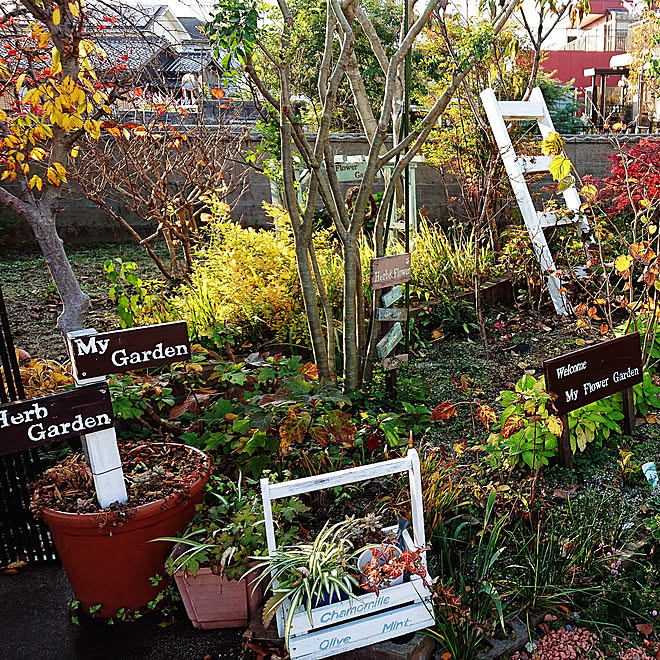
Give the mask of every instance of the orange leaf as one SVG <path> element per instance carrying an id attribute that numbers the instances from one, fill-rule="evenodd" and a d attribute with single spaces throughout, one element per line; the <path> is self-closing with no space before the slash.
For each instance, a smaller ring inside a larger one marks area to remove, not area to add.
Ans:
<path id="1" fill-rule="evenodd" d="M 142 89 L 140 88 L 135 88 L 133 91 L 136 96 L 140 96 L 144 93 Z"/>
<path id="2" fill-rule="evenodd" d="M 496 413 L 490 406 L 486 405 L 478 406 L 477 413 L 478 417 L 482 423 L 483 423 L 487 430 L 490 430 L 490 423 L 497 421 Z"/>
<path id="3" fill-rule="evenodd" d="M 652 634 L 653 630 L 653 624 L 647 623 L 645 624 L 636 624 L 636 627 L 638 631 L 646 637 L 648 637 Z"/>
<path id="4" fill-rule="evenodd" d="M 600 327 L 600 333 L 601 335 L 605 335 L 607 334 L 609 330 L 609 326 L 605 323 L 602 323 Z"/>
<path id="5" fill-rule="evenodd" d="M 447 420 L 456 414 L 456 405 L 448 401 L 444 401 L 433 409 L 431 416 L 431 421 Z"/>
<path id="6" fill-rule="evenodd" d="M 504 423 L 501 434 L 504 439 L 508 439 L 515 433 L 523 428 L 525 422 L 524 418 L 520 415 L 515 414 L 508 417 Z"/>
<path id="7" fill-rule="evenodd" d="M 319 369 L 318 371 L 318 366 L 311 362 L 307 362 L 307 363 L 299 367 L 298 366 L 298 371 L 309 381 L 318 379 Z"/>
<path id="8" fill-rule="evenodd" d="M 211 93 L 215 98 L 219 100 L 223 98 L 225 95 L 225 91 L 219 88 L 213 88 L 212 90 L 211 88 Z"/>
<path id="9" fill-rule="evenodd" d="M 452 656 L 451 653 L 447 652 L 446 652 L 441 655 L 441 660 L 451 660 Z"/>

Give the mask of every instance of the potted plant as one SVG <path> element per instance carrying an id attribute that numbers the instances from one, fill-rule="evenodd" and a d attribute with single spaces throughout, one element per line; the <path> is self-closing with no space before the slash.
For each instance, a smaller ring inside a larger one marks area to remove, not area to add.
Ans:
<path id="1" fill-rule="evenodd" d="M 266 550 L 266 543 L 261 498 L 253 480 L 245 480 L 240 476 L 235 483 L 223 475 L 213 475 L 207 487 L 207 503 L 201 504 L 182 538 L 162 538 L 154 540 L 177 542 L 166 564 L 166 571 L 174 577 L 189 617 L 194 626 L 205 629 L 237 627 L 244 627 L 262 605 L 265 584 L 261 583 L 253 588 L 243 576 L 255 563 L 251 557 L 261 555 Z M 290 522 L 306 508 L 297 497 L 274 506 L 274 515 Z M 293 531 L 287 531 L 282 537 L 285 543 L 293 541 Z"/>
<path id="2" fill-rule="evenodd" d="M 96 616 L 110 618 L 123 608 L 131 610 L 141 608 L 156 596 L 165 584 L 154 584 L 153 578 L 160 573 L 172 546 L 148 543 L 156 536 L 172 536 L 186 527 L 202 497 L 202 492 L 210 473 L 210 460 L 203 452 L 183 444 L 138 442 L 119 444 L 128 496 L 127 503 L 102 509 L 98 505 L 91 472 L 82 454 L 75 453 L 66 457 L 44 473 L 34 486 L 31 509 L 48 524 L 64 568 L 76 597 L 85 611 L 94 608 Z"/>
<path id="3" fill-rule="evenodd" d="M 378 594 L 380 590 L 385 588 L 403 583 L 406 578 L 412 575 L 417 575 L 426 581 L 427 571 L 422 555 L 428 548 L 419 548 L 412 550 L 402 549 L 390 543 L 383 543 L 379 546 L 374 546 L 364 549 L 358 558 L 358 568 L 361 574 L 360 587 L 364 590 Z"/>
<path id="4" fill-rule="evenodd" d="M 261 570 L 261 574 L 255 581 L 257 585 L 269 579 L 268 588 L 272 588 L 273 594 L 264 605 L 263 624 L 267 627 L 280 606 L 285 608 L 285 644 L 288 649 L 293 616 L 299 608 L 304 607 L 311 622 L 313 608 L 349 598 L 359 583 L 349 564 L 355 555 L 349 536 L 351 520 L 331 525 L 326 523 L 312 543 L 282 546 L 266 557 L 254 557 L 258 564 L 251 571 Z"/>

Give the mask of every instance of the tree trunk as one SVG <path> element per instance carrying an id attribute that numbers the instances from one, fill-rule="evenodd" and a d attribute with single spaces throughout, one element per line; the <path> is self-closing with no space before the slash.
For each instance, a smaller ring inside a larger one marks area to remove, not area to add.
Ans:
<path id="1" fill-rule="evenodd" d="M 55 217 L 52 209 L 40 207 L 39 210 L 29 209 L 27 214 L 22 214 L 24 218 L 30 225 L 34 233 L 64 305 L 63 311 L 58 318 L 58 327 L 62 333 L 84 328 L 89 305 L 89 296 L 82 291 L 64 249 L 64 244 L 57 232 Z"/>
<path id="2" fill-rule="evenodd" d="M 344 392 L 353 392 L 359 387 L 359 359 L 357 345 L 357 301 L 356 296 L 357 286 L 356 277 L 357 269 L 356 262 L 359 257 L 354 240 L 349 239 L 344 245 L 344 335 L 343 339 L 344 351 Z"/>

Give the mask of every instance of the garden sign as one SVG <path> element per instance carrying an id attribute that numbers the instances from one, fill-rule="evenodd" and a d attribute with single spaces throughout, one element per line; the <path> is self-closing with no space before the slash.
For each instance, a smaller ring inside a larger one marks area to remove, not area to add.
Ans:
<path id="1" fill-rule="evenodd" d="M 404 337 L 403 324 L 408 320 L 408 310 L 403 308 L 393 308 L 392 305 L 403 296 L 401 284 L 411 280 L 411 255 L 406 253 L 371 259 L 371 271 L 370 282 L 372 290 L 390 289 L 382 295 L 382 301 L 385 307 L 375 309 L 377 322 L 392 324 L 388 332 L 381 339 L 376 346 L 378 355 L 383 361 L 383 366 L 386 371 L 393 371 L 402 363 L 408 360 L 408 354 L 402 354 L 389 357 L 393 350 Z"/>
<path id="2" fill-rule="evenodd" d="M 93 388 L 106 391 L 106 397 L 109 405 L 108 386 L 105 379 L 106 375 L 188 360 L 191 353 L 186 322 L 176 322 L 101 333 L 97 333 L 93 328 L 67 333 L 67 344 L 78 394 Z M 105 507 L 115 502 L 124 503 L 127 498 L 122 468 L 113 424 L 93 427 L 83 422 L 84 430 L 92 431 L 81 436 L 85 451 L 93 476 L 100 506 Z"/>
<path id="3" fill-rule="evenodd" d="M 559 447 L 561 464 L 568 467 L 572 466 L 568 420 L 567 414 L 571 411 L 618 392 L 623 392 L 625 430 L 629 435 L 634 429 L 634 412 L 632 386 L 642 381 L 643 375 L 640 338 L 639 333 L 633 333 L 628 335 L 544 361 L 546 389 L 555 396 L 554 405 L 563 422 L 563 432 Z"/>

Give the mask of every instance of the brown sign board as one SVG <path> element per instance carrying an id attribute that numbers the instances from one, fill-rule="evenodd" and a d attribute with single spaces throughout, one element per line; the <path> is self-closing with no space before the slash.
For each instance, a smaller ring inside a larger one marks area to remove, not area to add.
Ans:
<path id="1" fill-rule="evenodd" d="M 49 443 L 57 442 L 113 427 L 114 419 L 108 384 L 100 383 L 46 396 L 0 405 L 0 455 L 10 454 Z"/>
<path id="2" fill-rule="evenodd" d="M 68 338 L 72 361 L 78 380 L 94 378 L 111 374 L 164 365 L 175 362 L 187 361 L 191 354 L 186 321 L 181 321 L 95 334 L 71 334 Z"/>
<path id="3" fill-rule="evenodd" d="M 408 353 L 396 355 L 392 357 L 388 357 L 383 359 L 383 367 L 385 371 L 389 371 L 397 368 L 403 364 L 408 362 Z"/>
<path id="4" fill-rule="evenodd" d="M 557 397 L 553 403 L 560 414 L 564 414 L 632 386 L 642 381 L 643 375 L 639 333 L 634 333 L 544 361 L 546 389 Z"/>
<path id="5" fill-rule="evenodd" d="M 409 253 L 377 258 L 371 260 L 371 274 L 370 278 L 371 288 L 375 290 L 394 286 L 398 284 L 410 281 L 411 277 L 411 257 Z"/>

